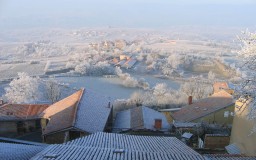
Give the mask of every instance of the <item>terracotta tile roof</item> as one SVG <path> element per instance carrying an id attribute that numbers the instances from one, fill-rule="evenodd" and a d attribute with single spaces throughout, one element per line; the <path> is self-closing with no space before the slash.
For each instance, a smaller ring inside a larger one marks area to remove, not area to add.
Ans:
<path id="1" fill-rule="evenodd" d="M 80 89 L 80 90 L 68 97 L 52 105 L 46 110 L 43 113 L 43 117 L 50 120 L 47 125 L 43 132 L 43 135 L 52 133 L 73 127 L 84 131 L 90 133 L 98 132 L 99 131 L 104 131 L 111 109 L 110 99 L 106 97 L 100 95 L 88 90 Z"/>
<path id="2" fill-rule="evenodd" d="M 102 159 L 109 160 L 126 160 L 130 159 L 143 160 L 147 159 L 148 160 L 154 159 L 165 160 L 169 160 L 173 159 L 178 160 L 204 160 L 204 157 L 199 154 L 178 139 L 174 137 L 167 137 L 145 136 L 139 136 L 118 134 L 98 132 L 94 134 L 71 141 L 63 144 L 53 145 L 48 146 L 47 148 L 32 158 L 35 160 L 40 160 L 47 159 L 46 155 L 56 155 L 56 159 L 62 160 L 67 159 L 75 159 L 98 160 Z"/>
<path id="3" fill-rule="evenodd" d="M 215 82 L 213 85 L 214 93 L 216 93 L 222 90 L 223 89 L 229 89 L 228 83 L 226 82 Z"/>
<path id="4" fill-rule="evenodd" d="M 72 127 L 74 121 L 76 109 L 80 99 L 83 93 L 83 89 L 82 89 L 77 92 L 55 103 L 48 108 L 42 113 L 42 117 L 50 120 L 47 125 L 45 129 L 43 130 L 43 134 L 47 134 L 53 132 L 70 127 Z"/>
<path id="5" fill-rule="evenodd" d="M 31 119 L 40 118 L 40 114 L 46 109 L 50 106 L 46 104 L 6 104 L 0 107 L 0 120 L 22 120 Z"/>
<path id="6" fill-rule="evenodd" d="M 200 100 L 190 105 L 185 106 L 180 110 L 176 112 L 172 115 L 175 121 L 176 120 L 182 122 L 189 122 L 205 116 L 219 110 L 229 106 L 234 105 L 234 101 L 231 95 L 227 93 L 228 92 L 222 90 L 221 92 L 215 93 L 211 96 L 207 98 Z"/>

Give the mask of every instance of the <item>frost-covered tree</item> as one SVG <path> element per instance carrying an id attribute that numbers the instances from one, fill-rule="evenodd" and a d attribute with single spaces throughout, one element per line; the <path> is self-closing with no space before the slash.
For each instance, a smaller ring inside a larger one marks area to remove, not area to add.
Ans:
<path id="1" fill-rule="evenodd" d="M 88 69 L 90 65 L 88 63 L 84 62 L 79 64 L 75 67 L 75 72 L 80 74 L 85 75 L 87 73 L 87 69 Z"/>
<path id="2" fill-rule="evenodd" d="M 146 58 L 146 63 L 147 65 L 151 64 L 154 60 L 154 59 L 151 54 L 148 54 Z"/>
<path id="3" fill-rule="evenodd" d="M 158 97 L 164 96 L 168 91 L 167 85 L 164 83 L 158 83 L 160 84 L 156 84 L 155 88 L 154 86 L 153 94 Z"/>
<path id="4" fill-rule="evenodd" d="M 9 87 L 5 88 L 6 93 L 5 96 L 9 102 L 10 101 L 12 103 L 29 103 L 33 102 L 38 99 L 39 96 L 38 91 L 39 84 L 38 82 L 38 78 L 34 78 L 29 76 L 27 73 L 21 72 L 22 73 L 18 73 L 18 78 L 14 79 L 10 82 Z"/>
<path id="5" fill-rule="evenodd" d="M 51 101 L 51 103 L 55 103 L 56 102 L 60 99 L 61 95 L 60 87 L 56 79 L 50 78 L 52 79 L 47 80 L 45 84 L 46 86 L 46 95 L 47 99 Z"/>
<path id="6" fill-rule="evenodd" d="M 180 64 L 181 63 L 180 56 L 176 54 L 171 54 L 173 55 L 170 55 L 167 59 L 168 64 L 170 64 L 172 68 L 177 69 L 177 68 Z"/>
<path id="7" fill-rule="evenodd" d="M 215 79 L 215 74 L 211 71 L 210 70 L 208 74 L 208 78 L 210 81 L 214 81 Z"/>
<path id="8" fill-rule="evenodd" d="M 243 63 L 242 61 L 241 71 L 245 73 L 243 74 L 242 75 L 242 83 L 240 83 L 239 87 L 237 87 L 236 93 L 237 93 L 239 97 L 246 100 L 246 101 L 243 102 L 249 103 L 249 110 L 248 119 L 252 120 L 256 118 L 256 33 L 253 33 L 248 31 L 243 32 L 239 39 L 242 44 L 241 49 L 238 53 L 242 57 Z M 254 127 L 255 129 L 254 133 L 255 131 L 256 133 L 256 127 Z"/>
<path id="9" fill-rule="evenodd" d="M 149 89 L 150 87 L 149 83 L 145 81 L 145 79 L 144 78 L 140 78 L 138 81 L 138 85 L 139 87 L 144 89 L 145 90 Z"/>
<path id="10" fill-rule="evenodd" d="M 122 85 L 126 87 L 137 87 L 145 89 L 143 90 L 149 89 L 149 84 L 143 79 L 138 80 L 130 75 L 129 73 L 123 73 L 121 69 L 119 68 L 121 67 L 116 67 L 115 70 L 116 75 L 122 80 Z"/>
<path id="11" fill-rule="evenodd" d="M 186 82 L 182 84 L 180 90 L 188 96 L 194 96 L 196 93 L 196 89 L 197 91 L 196 87 L 198 86 L 196 86 L 194 81 L 190 81 L 192 82 Z"/>
<path id="12" fill-rule="evenodd" d="M 130 99 L 130 103 L 133 105 L 140 106 L 142 105 L 144 100 L 143 93 L 139 92 L 135 92 L 131 95 Z"/>
<path id="13" fill-rule="evenodd" d="M 196 98 L 194 99 L 200 99 L 205 98 L 209 96 L 209 94 L 211 94 L 213 89 L 211 85 L 203 84 L 205 83 L 201 82 L 197 77 L 196 79 L 194 79 L 188 82 L 186 82 L 182 85 L 181 86 L 180 90 L 188 96 L 192 96 Z"/>

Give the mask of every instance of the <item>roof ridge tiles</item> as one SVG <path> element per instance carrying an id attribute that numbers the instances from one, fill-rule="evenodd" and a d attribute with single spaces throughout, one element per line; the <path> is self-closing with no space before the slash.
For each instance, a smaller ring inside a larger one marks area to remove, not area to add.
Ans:
<path id="1" fill-rule="evenodd" d="M 81 93 L 77 102 L 75 106 L 75 110 L 74 113 L 75 111 L 73 119 L 72 126 L 75 126 L 77 114 L 78 107 L 82 98 L 84 94 L 85 90 L 84 88 L 79 89 L 83 92 Z"/>

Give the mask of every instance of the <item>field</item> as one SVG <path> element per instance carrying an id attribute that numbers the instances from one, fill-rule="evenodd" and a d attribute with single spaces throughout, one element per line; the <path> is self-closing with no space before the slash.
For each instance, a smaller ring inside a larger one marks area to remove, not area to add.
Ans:
<path id="1" fill-rule="evenodd" d="M 233 41 L 239 29 L 226 29 L 220 30 L 212 27 L 212 33 L 202 29 L 176 28 L 171 28 L 167 30 L 137 29 L 105 28 L 83 28 L 79 29 L 44 29 L 22 30 L 0 32 L 1 37 L 0 42 L 0 81 L 7 81 L 17 77 L 17 72 L 25 72 L 32 76 L 59 76 L 67 78 L 59 78 L 60 83 L 69 83 L 71 88 L 88 87 L 107 94 L 104 90 L 104 83 L 111 85 L 118 86 L 125 85 L 120 89 L 116 88 L 115 92 L 129 92 L 118 96 L 112 95 L 113 97 L 122 98 L 128 98 L 132 92 L 140 90 L 138 83 L 139 79 L 144 78 L 151 88 L 158 83 L 175 83 L 177 87 L 168 86 L 178 90 L 180 85 L 188 79 L 194 76 L 200 76 L 206 80 L 209 71 L 214 72 L 218 80 L 226 80 L 233 76 L 229 74 L 230 64 L 236 62 L 236 54 L 232 51 L 237 49 L 236 42 Z M 128 78 L 133 77 L 131 85 L 126 85 L 122 81 L 109 78 L 104 80 L 103 76 L 110 74 L 114 74 L 115 65 L 111 63 L 113 58 L 117 58 L 124 54 L 138 61 L 134 65 L 131 69 L 122 68 L 123 73 L 129 73 Z M 86 68 L 88 75 L 82 75 L 85 79 L 96 78 L 94 81 L 101 85 L 91 84 L 80 85 L 82 83 L 93 83 L 93 81 L 81 82 L 84 79 L 75 78 L 81 74 L 81 66 L 88 62 L 91 68 Z M 180 62 L 175 66 L 173 65 L 174 61 L 169 57 L 172 55 L 178 56 Z M 2 83 L 1 88 L 2 92 L 6 83 Z M 89 73 L 88 70 L 99 73 L 95 74 Z M 165 77 L 165 81 L 156 77 Z M 101 86 L 103 87 L 93 88 L 89 86 Z M 128 91 L 130 87 L 138 89 Z M 80 70 L 76 69 L 80 67 Z"/>

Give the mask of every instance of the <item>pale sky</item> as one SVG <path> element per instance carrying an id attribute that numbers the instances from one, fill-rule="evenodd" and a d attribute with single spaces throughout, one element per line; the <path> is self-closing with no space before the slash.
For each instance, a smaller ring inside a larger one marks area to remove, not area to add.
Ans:
<path id="1" fill-rule="evenodd" d="M 43 27 L 102 27 L 106 26 L 121 27 L 138 27 L 157 28 L 181 25 L 230 26 L 248 27 L 252 26 L 256 26 L 256 22 L 255 18 L 256 12 L 256 0 L 175 0 L 97 0 L 90 1 L 86 0 L 5 0 L 0 0 L 0 28 L 20 28 Z"/>

